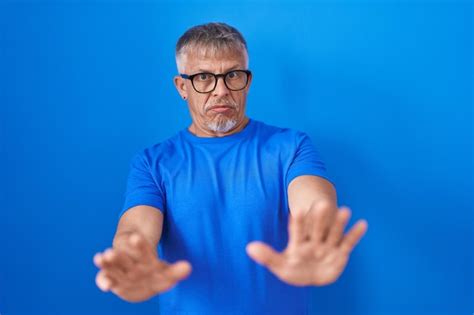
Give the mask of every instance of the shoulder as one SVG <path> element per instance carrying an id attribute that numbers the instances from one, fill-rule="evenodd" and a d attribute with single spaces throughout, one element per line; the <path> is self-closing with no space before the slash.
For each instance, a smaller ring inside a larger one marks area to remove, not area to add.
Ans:
<path id="1" fill-rule="evenodd" d="M 273 143 L 285 144 L 287 145 L 298 146 L 305 138 L 309 138 L 307 134 L 300 130 L 292 128 L 284 127 L 277 126 L 265 123 L 261 121 L 255 121 L 256 125 L 257 132 L 261 138 Z"/>
<path id="2" fill-rule="evenodd" d="M 178 143 L 180 140 L 178 134 L 171 137 L 160 142 L 155 143 L 144 148 L 135 153 L 133 160 L 140 160 L 144 163 L 150 165 L 156 165 L 161 161 L 168 158 L 174 154 L 179 146 Z"/>

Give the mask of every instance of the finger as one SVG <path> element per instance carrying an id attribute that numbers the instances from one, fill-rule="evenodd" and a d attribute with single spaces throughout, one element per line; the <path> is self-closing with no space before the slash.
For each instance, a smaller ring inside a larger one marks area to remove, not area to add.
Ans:
<path id="1" fill-rule="evenodd" d="M 289 237 L 288 246 L 291 247 L 296 246 L 301 243 L 305 241 L 305 215 L 302 213 L 297 212 L 299 213 L 291 214 L 290 212 L 289 219 L 288 229 Z"/>
<path id="2" fill-rule="evenodd" d="M 126 251 L 124 251 L 120 249 L 115 249 L 113 253 L 111 258 L 114 262 L 118 268 L 119 268 L 125 273 L 129 272 L 133 268 L 135 264 L 133 260 Z"/>
<path id="3" fill-rule="evenodd" d="M 313 206 L 311 209 L 311 219 L 312 223 L 311 228 L 311 240 L 316 246 L 320 244 L 325 239 L 329 229 L 331 223 L 332 217 L 334 211 L 332 208 L 333 204 L 327 201 L 321 201 Z"/>
<path id="4" fill-rule="evenodd" d="M 329 203 L 331 204 L 327 206 L 327 213 L 325 217 L 325 221 L 322 239 L 323 242 L 325 242 L 329 236 L 329 232 L 330 232 L 332 227 L 336 220 L 337 213 L 339 212 L 339 209 L 336 204 L 332 203 Z"/>
<path id="5" fill-rule="evenodd" d="M 284 264 L 284 259 L 283 255 L 277 252 L 269 246 L 262 242 L 255 241 L 250 243 L 246 247 L 246 251 L 249 256 L 258 263 L 265 266 L 270 269 L 273 270 L 277 269 Z"/>
<path id="6" fill-rule="evenodd" d="M 337 212 L 335 221 L 330 230 L 326 242 L 329 247 L 338 246 L 340 243 L 343 237 L 344 230 L 351 216 L 351 212 L 349 208 L 345 207 L 341 207 L 339 211 Z"/>
<path id="7" fill-rule="evenodd" d="M 114 258 L 115 256 L 114 250 L 111 248 L 107 248 L 103 253 L 97 254 L 94 257 L 94 261 L 99 268 L 104 269 L 109 269 L 114 268 L 116 267 L 116 263 Z"/>
<path id="8" fill-rule="evenodd" d="M 115 265 L 113 266 L 106 266 L 100 270 L 106 275 L 112 279 L 113 279 L 113 284 L 116 285 L 121 285 L 126 282 L 130 280 L 126 273 L 117 266 Z"/>
<path id="9" fill-rule="evenodd" d="M 341 249 L 348 254 L 350 253 L 360 240 L 365 233 L 367 231 L 368 227 L 367 221 L 363 220 L 359 220 L 344 237 L 341 243 Z"/>
<path id="10" fill-rule="evenodd" d="M 160 293 L 167 291 L 176 285 L 180 281 L 188 277 L 192 270 L 191 264 L 188 261 L 182 260 L 172 264 L 166 264 L 167 266 L 160 271 L 157 275 L 158 276 L 157 280 L 152 282 L 152 287 L 153 291 Z"/>
<path id="11" fill-rule="evenodd" d="M 108 248 L 110 249 L 106 249 L 103 253 L 96 253 L 93 258 L 93 261 L 95 265 L 99 268 L 103 269 L 107 269 L 114 268 L 115 266 L 115 262 L 111 260 L 111 253 L 112 249 Z"/>
<path id="12" fill-rule="evenodd" d="M 116 249 L 107 249 L 102 256 L 102 260 L 103 260 L 102 264 L 104 269 L 111 270 L 118 274 L 121 278 L 124 277 L 126 272 L 132 267 L 133 263 L 132 259 L 123 252 Z"/>
<path id="13" fill-rule="evenodd" d="M 111 278 L 115 279 L 115 283 L 123 283 L 126 279 L 126 274 L 124 270 L 120 266 L 117 262 L 111 262 L 112 258 L 117 255 L 117 250 L 112 249 L 108 249 L 102 253 L 97 253 L 94 257 L 94 262 L 96 266 L 100 268 L 102 273 L 111 276 Z"/>
<path id="14" fill-rule="evenodd" d="M 99 268 L 103 268 L 103 260 L 102 253 L 96 253 L 93 258 L 94 265 Z"/>
<path id="15" fill-rule="evenodd" d="M 173 282 L 176 282 L 181 280 L 189 276 L 192 270 L 192 268 L 191 264 L 187 261 L 182 260 L 169 265 L 165 268 L 163 272 L 165 276 Z"/>
<path id="16" fill-rule="evenodd" d="M 102 270 L 98 272 L 95 280 L 97 285 L 102 291 L 107 292 L 111 290 L 115 282 L 115 279 L 113 279 L 112 275 L 109 274 Z"/>

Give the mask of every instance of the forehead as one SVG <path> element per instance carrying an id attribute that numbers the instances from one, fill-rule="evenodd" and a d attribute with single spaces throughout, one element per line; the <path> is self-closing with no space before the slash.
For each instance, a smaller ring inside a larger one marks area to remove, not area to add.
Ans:
<path id="1" fill-rule="evenodd" d="M 247 57 L 246 53 L 239 51 L 229 51 L 220 51 L 212 53 L 204 51 L 192 51 L 187 53 L 183 64 L 187 72 L 198 72 L 207 71 L 217 73 L 233 69 L 245 69 L 247 66 Z"/>

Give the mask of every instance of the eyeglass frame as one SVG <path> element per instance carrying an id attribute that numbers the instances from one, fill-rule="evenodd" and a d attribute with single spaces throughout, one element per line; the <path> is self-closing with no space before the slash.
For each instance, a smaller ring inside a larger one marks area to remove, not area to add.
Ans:
<path id="1" fill-rule="evenodd" d="M 222 79 L 227 89 L 231 90 L 232 91 L 239 91 L 244 89 L 248 86 L 249 80 L 252 74 L 253 73 L 249 70 L 239 69 L 234 69 L 222 74 L 216 74 L 209 72 L 202 72 L 191 75 L 183 74 L 180 73 L 180 76 L 185 79 L 189 79 L 191 81 L 193 88 L 197 93 L 204 94 L 210 93 L 214 91 L 217 86 L 218 81 L 219 77 L 222 77 Z M 225 79 L 225 78 L 230 72 L 241 71 L 246 73 L 247 75 L 247 79 L 245 84 L 243 88 L 237 90 L 229 88 Z M 214 76 L 215 80 L 215 82 L 214 86 L 210 91 L 206 92 L 202 92 L 198 91 L 194 85 L 193 79 L 197 76 L 203 74 L 208 74 Z"/>

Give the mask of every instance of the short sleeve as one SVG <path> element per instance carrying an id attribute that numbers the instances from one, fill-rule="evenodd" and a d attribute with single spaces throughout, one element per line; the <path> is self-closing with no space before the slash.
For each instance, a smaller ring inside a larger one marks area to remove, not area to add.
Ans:
<path id="1" fill-rule="evenodd" d="M 302 175 L 313 175 L 322 177 L 330 181 L 325 165 L 318 151 L 307 134 L 299 131 L 296 138 L 296 150 L 292 161 L 286 175 L 286 189 L 291 181 L 295 178 Z"/>
<path id="2" fill-rule="evenodd" d="M 124 205 L 120 213 L 119 217 L 127 210 L 132 207 L 139 205 L 148 205 L 159 209 L 164 213 L 164 196 L 163 189 L 161 189 L 161 177 L 158 171 L 151 172 L 151 168 L 149 162 L 144 154 L 135 155 L 130 164 L 130 170 L 127 181 L 126 188 Z"/>

